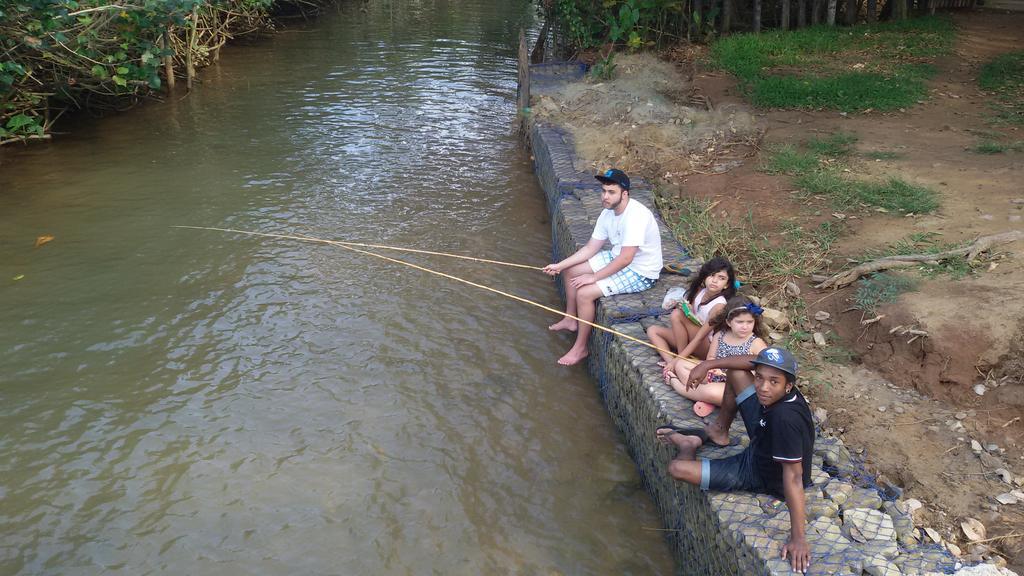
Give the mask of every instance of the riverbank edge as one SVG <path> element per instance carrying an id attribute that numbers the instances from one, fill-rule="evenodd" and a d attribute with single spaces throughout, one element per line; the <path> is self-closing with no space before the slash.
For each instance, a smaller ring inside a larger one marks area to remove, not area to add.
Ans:
<path id="1" fill-rule="evenodd" d="M 692 413 L 692 404 L 663 384 L 657 353 L 643 345 L 602 331 L 592 332 L 588 366 L 606 406 L 640 472 L 644 485 L 660 511 L 678 574 L 791 574 L 789 563 L 780 558 L 780 550 L 789 535 L 789 515 L 784 503 L 768 495 L 702 492 L 696 487 L 673 480 L 666 469 L 673 453 L 655 441 L 655 429 L 664 423 L 697 428 L 705 424 Z M 887 497 L 869 480 L 839 439 L 818 437 L 812 471 L 815 486 L 807 489 L 808 537 L 812 545 L 813 573 L 851 573 L 908 574 L 949 573 L 960 567 L 952 555 L 937 545 L 921 544 L 906 505 Z M 598 184 L 590 173 L 581 169 L 571 134 L 560 126 L 530 121 L 528 133 L 537 178 L 546 197 L 552 224 L 553 261 L 561 260 L 587 242 L 601 208 Z M 663 275 L 654 288 L 643 293 L 605 298 L 599 302 L 596 322 L 645 341 L 645 328 L 662 317 L 661 298 L 669 287 L 686 285 L 686 275 Z M 689 256 L 661 224 L 666 260 L 693 274 L 700 263 Z M 740 424 L 731 434 L 742 441 L 731 447 L 703 447 L 699 454 L 705 458 L 722 458 L 739 452 L 749 442 Z M 631 192 L 631 199 L 640 201 L 658 214 L 650 187 L 640 181 Z M 849 538 L 853 526 L 859 529 L 856 541 Z"/>

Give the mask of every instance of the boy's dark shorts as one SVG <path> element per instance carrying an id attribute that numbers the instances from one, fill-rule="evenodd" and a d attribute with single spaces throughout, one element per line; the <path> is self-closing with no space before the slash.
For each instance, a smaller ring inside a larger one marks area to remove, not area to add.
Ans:
<path id="1" fill-rule="evenodd" d="M 765 492 L 765 488 L 754 463 L 752 446 L 748 446 L 744 451 L 739 454 L 723 459 L 701 460 L 701 477 L 700 486 L 701 490 Z M 738 409 L 750 437 L 754 436 L 759 424 L 760 414 L 760 404 L 756 396 L 754 386 L 752 385 L 736 396 Z"/>

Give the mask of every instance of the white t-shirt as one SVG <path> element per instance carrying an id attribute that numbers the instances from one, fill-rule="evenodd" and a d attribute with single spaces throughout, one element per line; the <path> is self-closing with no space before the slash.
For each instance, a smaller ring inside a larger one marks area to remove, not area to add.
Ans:
<path id="1" fill-rule="evenodd" d="M 612 245 L 611 252 L 614 258 L 619 255 L 623 246 L 638 247 L 638 250 L 628 268 L 646 278 L 657 279 L 663 266 L 663 259 L 661 245 L 661 238 L 656 219 L 648 208 L 636 200 L 630 198 L 622 215 L 616 215 L 613 209 L 604 209 L 598 219 L 592 237 L 599 240 L 608 240 Z"/>
<path id="2" fill-rule="evenodd" d="M 720 295 L 705 304 L 701 304 L 706 292 L 706 288 L 702 288 L 697 294 L 693 303 L 694 311 L 695 316 L 700 319 L 702 323 L 707 324 L 709 320 L 709 314 L 714 307 L 721 304 L 722 305 L 726 304 L 727 300 L 723 295 Z"/>

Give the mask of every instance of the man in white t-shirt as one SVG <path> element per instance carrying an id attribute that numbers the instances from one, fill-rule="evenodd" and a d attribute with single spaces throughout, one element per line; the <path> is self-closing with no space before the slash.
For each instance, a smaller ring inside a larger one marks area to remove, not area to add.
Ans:
<path id="1" fill-rule="evenodd" d="M 566 272 L 566 316 L 559 322 L 550 326 L 551 331 L 565 330 L 578 332 L 574 345 L 558 362 L 563 365 L 574 365 L 588 356 L 588 339 L 591 328 L 588 324 L 578 322 L 573 316 L 592 323 L 596 314 L 596 302 L 598 298 L 615 294 L 639 292 L 651 288 L 657 279 L 663 265 L 660 235 L 655 217 L 647 207 L 629 198 L 630 181 L 622 170 L 611 169 L 595 177 L 602 183 L 602 204 L 604 208 L 598 219 L 591 239 L 573 255 L 557 263 L 546 266 L 543 271 L 552 276 Z M 602 250 L 606 240 L 612 244 L 612 250 Z"/>

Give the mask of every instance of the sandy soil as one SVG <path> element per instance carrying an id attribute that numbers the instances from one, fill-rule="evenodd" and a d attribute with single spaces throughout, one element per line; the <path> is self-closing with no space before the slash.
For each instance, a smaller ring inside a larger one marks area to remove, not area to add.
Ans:
<path id="1" fill-rule="evenodd" d="M 936 215 L 904 218 L 870 212 L 847 222 L 831 271 L 838 271 L 869 248 L 885 246 L 914 232 L 936 232 L 941 242 L 956 242 L 987 234 L 1024 229 L 1024 153 L 981 155 L 969 150 L 981 141 L 981 132 L 1002 132 L 1008 141 L 1024 140 L 1024 130 L 992 127 L 987 121 L 989 98 L 976 88 L 978 66 L 1000 53 L 1024 47 L 1024 15 L 979 11 L 955 15 L 960 32 L 955 54 L 937 63 L 940 70 L 927 101 L 901 112 L 844 115 L 835 112 L 749 111 L 730 75 L 696 69 L 692 49 L 667 55 L 669 63 L 635 57 L 620 60 L 620 76 L 615 82 L 580 86 L 534 108 L 573 127 L 581 155 L 599 165 L 616 164 L 658 183 L 662 193 L 714 197 L 723 216 L 753 212 L 763 230 L 787 220 L 810 226 L 833 216 L 825 204 L 816 212 L 792 196 L 789 180 L 757 171 L 760 146 L 842 131 L 858 135 L 857 150 L 898 152 L 897 160 L 857 160 L 850 168 L 857 177 L 878 178 L 893 175 L 940 191 L 942 206 Z M 801 327 L 827 334 L 831 346 L 842 346 L 854 354 L 852 366 L 820 362 L 811 391 L 815 405 L 827 410 L 826 432 L 841 436 L 847 445 L 863 453 L 867 467 L 904 490 L 904 496 L 925 502 L 917 521 L 958 544 L 965 559 L 998 553 L 1018 572 L 1024 572 L 1024 503 L 1000 505 L 994 497 L 1021 488 L 1024 472 L 1024 304 L 1024 241 L 1001 247 L 997 256 L 966 279 L 920 278 L 917 289 L 880 310 L 884 319 L 864 327 L 860 311 L 850 311 L 852 290 L 816 291 L 809 279 L 798 279 L 810 319 L 819 311 L 830 312 L 830 319 Z M 990 551 L 966 546 L 959 524 L 967 516 L 987 525 Z M 600 139 L 608 120 L 621 122 L 625 135 Z M 929 335 L 912 341 L 899 327 L 913 326 Z M 649 124 L 667 123 L 668 131 Z M 1008 483 L 997 470 L 1009 471 Z M 982 383 L 984 396 L 973 390 Z"/>

